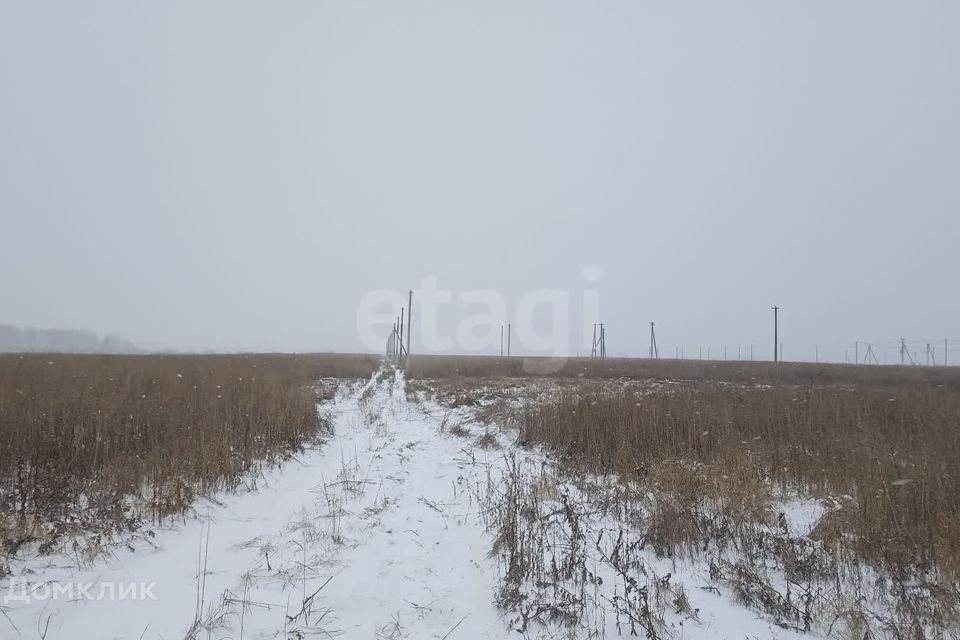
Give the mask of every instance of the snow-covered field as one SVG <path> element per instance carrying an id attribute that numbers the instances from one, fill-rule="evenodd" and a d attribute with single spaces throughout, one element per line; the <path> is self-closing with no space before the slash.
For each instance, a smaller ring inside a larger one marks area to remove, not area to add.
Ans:
<path id="1" fill-rule="evenodd" d="M 655 557 L 650 551 L 638 551 L 630 562 L 621 550 L 613 563 L 605 556 L 615 545 L 616 524 L 606 516 L 578 515 L 588 573 L 569 578 L 582 587 L 582 621 L 569 626 L 548 611 L 524 624 L 517 612 L 497 607 L 507 569 L 502 550 L 493 554 L 495 505 L 510 469 L 540 475 L 552 464 L 544 454 L 515 447 L 511 432 L 485 428 L 497 441 L 478 442 L 476 436 L 450 427 L 469 418 L 469 409 L 451 410 L 433 402 L 408 400 L 400 372 L 382 372 L 367 383 L 342 384 L 334 400 L 320 407 L 330 413 L 335 430 L 327 441 L 260 478 L 251 491 L 201 500 L 187 520 L 158 530 L 153 538 L 111 548 L 108 554 L 87 564 L 69 556 L 22 557 L 12 562 L 12 575 L 0 582 L 0 638 L 89 639 L 276 638 L 439 638 L 588 637 L 629 635 L 639 587 L 655 586 L 643 595 L 657 615 L 657 636 L 683 638 L 812 637 L 779 627 L 760 614 L 733 603 L 730 594 L 709 585 L 708 567 Z M 556 592 L 564 585 L 525 585 L 526 598 Z M 630 567 L 643 569 L 645 584 L 630 584 L 620 573 Z M 791 519 L 803 520 L 809 508 L 800 504 L 791 510 Z M 563 500 L 559 493 L 542 502 Z"/>

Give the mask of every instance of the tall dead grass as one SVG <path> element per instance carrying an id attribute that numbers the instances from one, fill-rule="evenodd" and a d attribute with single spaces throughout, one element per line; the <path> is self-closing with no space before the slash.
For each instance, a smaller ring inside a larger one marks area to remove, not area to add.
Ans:
<path id="1" fill-rule="evenodd" d="M 322 425 L 314 383 L 323 375 L 348 377 L 367 376 L 378 364 L 377 358 L 329 355 L 323 356 L 243 355 L 239 356 L 97 356 L 51 354 L 0 356 L 0 536 L 8 553 L 34 540 L 48 546 L 67 535 L 141 526 L 184 511 L 197 494 L 236 487 L 245 475 L 300 448 L 317 435 Z"/>
<path id="2" fill-rule="evenodd" d="M 960 579 L 960 424 L 960 395 L 939 388 L 904 386 L 893 389 L 851 389 L 822 387 L 757 389 L 708 384 L 700 389 L 681 388 L 671 393 L 581 393 L 567 388 L 554 399 L 531 405 L 517 414 L 523 443 L 541 443 L 559 452 L 565 461 L 591 471 L 618 474 L 672 496 L 670 513 L 654 520 L 670 530 L 661 535 L 666 544 L 703 539 L 703 520 L 695 517 L 721 507 L 737 521 L 755 522 L 768 517 L 771 494 L 831 497 L 837 507 L 812 534 L 856 561 L 863 560 L 903 577 L 938 572 L 951 580 Z"/>

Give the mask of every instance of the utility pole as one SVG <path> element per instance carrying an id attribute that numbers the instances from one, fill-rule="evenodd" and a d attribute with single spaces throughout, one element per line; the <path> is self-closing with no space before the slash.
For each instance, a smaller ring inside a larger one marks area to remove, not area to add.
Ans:
<path id="1" fill-rule="evenodd" d="M 391 336 L 391 345 L 388 351 L 394 363 L 400 365 L 402 354 L 402 343 L 400 339 L 400 316 L 396 316 Z"/>
<path id="2" fill-rule="evenodd" d="M 819 361 L 819 349 L 818 345 L 815 345 L 815 363 L 818 363 Z"/>
<path id="3" fill-rule="evenodd" d="M 603 359 L 606 357 L 605 336 L 605 328 L 603 323 L 594 324 L 593 343 L 591 354 L 591 359 Z"/>
<path id="4" fill-rule="evenodd" d="M 948 367 L 948 341 L 945 337 L 944 342 L 944 354 L 943 359 L 945 368 L 947 365 Z"/>
<path id="5" fill-rule="evenodd" d="M 401 310 L 399 322 L 399 355 L 398 364 L 403 367 L 404 359 L 404 338 L 403 340 L 404 332 L 404 308 L 401 306 Z"/>
<path id="6" fill-rule="evenodd" d="M 505 326 L 501 325 L 501 339 L 500 352 L 500 356 L 503 357 L 504 353 L 504 327 Z"/>
<path id="7" fill-rule="evenodd" d="M 507 356 L 510 357 L 511 353 L 512 324 L 508 322 L 507 329 Z"/>
<path id="8" fill-rule="evenodd" d="M 909 360 L 911 365 L 915 364 L 914 359 L 911 355 L 905 343 L 905 339 L 901 337 L 901 345 L 900 349 L 901 365 L 905 364 L 905 359 Z"/>
<path id="9" fill-rule="evenodd" d="M 655 324 L 652 320 L 650 323 L 650 340 L 649 357 L 652 359 L 659 359 L 659 354 L 655 336 L 655 332 L 654 328 Z"/>
<path id="10" fill-rule="evenodd" d="M 410 350 L 412 327 L 411 321 L 412 307 L 412 299 L 413 291 L 409 289 L 408 295 L 407 318 L 407 338 L 406 349 L 407 365 L 409 365 Z"/>
<path id="11" fill-rule="evenodd" d="M 774 314 L 774 362 L 778 362 L 778 316 L 779 306 L 773 306 Z"/>
<path id="12" fill-rule="evenodd" d="M 855 344 L 855 360 L 854 360 L 856 364 L 859 364 L 859 341 L 856 341 Z"/>

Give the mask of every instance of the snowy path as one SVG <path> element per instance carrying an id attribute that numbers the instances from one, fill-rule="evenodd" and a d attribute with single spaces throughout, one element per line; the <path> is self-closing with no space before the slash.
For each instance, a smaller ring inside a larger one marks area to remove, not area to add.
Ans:
<path id="1" fill-rule="evenodd" d="M 199 623 L 192 631 L 197 638 L 351 637 L 355 638 L 493 638 L 506 637 L 510 634 L 491 602 L 497 564 L 487 556 L 490 545 L 475 496 L 486 480 L 486 463 L 501 460 L 501 453 L 473 449 L 476 464 L 462 451 L 469 441 L 438 433 L 443 412 L 406 402 L 400 378 L 345 391 L 331 406 L 336 436 L 329 442 L 270 474 L 256 492 L 244 493 L 201 508 L 202 518 L 158 532 L 154 545 L 131 553 L 125 550 L 91 570 L 78 570 L 73 563 L 35 560 L 14 570 L 20 575 L 32 570 L 31 582 L 64 585 L 95 583 L 82 598 L 70 600 L 63 596 L 4 603 L 9 621 L 0 619 L 0 637 L 7 637 L 14 625 L 22 637 L 55 639 L 108 638 L 181 639 L 188 635 L 200 609 Z M 118 589 L 138 583 L 156 583 L 150 592 L 156 599 L 101 598 L 103 585 Z"/>

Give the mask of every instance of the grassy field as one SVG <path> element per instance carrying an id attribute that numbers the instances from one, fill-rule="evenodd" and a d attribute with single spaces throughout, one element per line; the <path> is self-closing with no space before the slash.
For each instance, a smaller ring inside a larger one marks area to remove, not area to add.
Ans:
<path id="1" fill-rule="evenodd" d="M 452 408 L 471 408 L 477 419 L 515 426 L 519 445 L 546 449 L 557 467 L 531 470 L 515 466 L 488 506 L 495 515 L 496 550 L 505 558 L 499 605 L 524 619 L 583 617 L 576 606 L 591 596 L 589 555 L 597 553 L 621 575 L 647 575 L 647 585 L 623 584 L 641 597 L 642 605 L 617 604 L 625 620 L 649 637 L 670 637 L 658 624 L 657 606 L 685 610 L 684 586 L 656 574 L 642 560 L 642 549 L 652 549 L 658 557 L 707 565 L 711 585 L 728 589 L 743 604 L 772 617 L 781 627 L 853 638 L 951 638 L 960 628 L 960 398 L 958 369 L 793 364 L 624 360 L 555 362 L 552 377 L 524 370 L 524 360 L 424 359 L 414 365 L 410 391 L 431 394 Z M 815 513 L 808 532 L 788 515 L 797 504 Z M 586 533 L 598 517 L 607 518 L 603 529 Z"/>
<path id="2" fill-rule="evenodd" d="M 812 623 L 812 601 L 820 602 L 817 616 L 843 618 L 858 640 L 873 629 L 893 630 L 890 637 L 922 637 L 957 622 L 960 564 L 960 369 L 624 359 L 605 360 L 414 356 L 409 367 L 407 392 L 432 395 L 451 407 L 472 408 L 476 419 L 516 429 L 518 444 L 543 447 L 559 465 L 557 478 L 515 476 L 499 489 L 502 500 L 493 505 L 499 544 L 519 558 L 507 576 L 502 605 L 516 604 L 520 585 L 547 579 L 546 568 L 526 556 L 557 537 L 523 514 L 536 512 L 547 483 L 577 485 L 583 512 L 610 512 L 644 530 L 640 544 L 665 557 L 703 559 L 749 603 L 804 629 Z M 99 537 L 138 530 L 186 512 L 196 497 L 254 482 L 263 466 L 281 462 L 324 435 L 326 425 L 317 403 L 332 387 L 317 384 L 323 378 L 366 378 L 381 366 L 379 357 L 354 355 L 98 356 L 52 355 L 0 355 L 0 537 L 7 555 L 29 544 L 51 552 L 62 541 L 84 538 L 95 552 Z M 782 511 L 790 500 L 815 500 L 828 507 L 808 537 L 789 530 Z M 801 588 L 806 610 L 761 577 L 767 566 L 778 567 Z M 879 603 L 894 613 L 885 618 L 866 613 L 864 602 Z M 580 526 L 569 506 L 568 526 Z"/>
<path id="3" fill-rule="evenodd" d="M 90 537 L 120 529 L 135 529 L 183 512 L 197 495 L 220 489 L 232 489 L 261 466 L 286 457 L 320 434 L 324 423 L 317 410 L 318 389 L 314 386 L 321 376 L 364 377 L 378 366 L 379 359 L 359 356 L 98 356 L 51 354 L 47 355 L 0 355 L 0 537 L 8 554 L 28 542 L 39 542 L 43 551 L 62 538 L 78 535 Z"/>
<path id="4" fill-rule="evenodd" d="M 960 367 L 880 366 L 748 361 L 726 361 L 629 358 L 612 358 L 601 360 L 585 358 L 532 358 L 514 357 L 413 355 L 407 377 L 433 379 L 498 377 L 540 377 L 602 379 L 624 378 L 638 380 L 686 380 L 757 384 L 818 385 L 849 385 L 879 388 L 912 385 L 947 389 L 960 392 Z"/>
<path id="5" fill-rule="evenodd" d="M 530 363 L 522 358 L 469 358 L 419 357 L 411 365 L 411 377 L 444 380 L 426 383 L 456 391 L 446 399 L 453 404 L 469 403 L 470 390 L 499 380 L 542 377 L 545 369 L 560 383 L 553 392 L 530 398 L 508 418 L 520 431 L 522 442 L 548 446 L 572 464 L 591 471 L 617 473 L 676 495 L 677 513 L 664 514 L 675 534 L 664 539 L 667 545 L 695 543 L 702 533 L 692 519 L 705 501 L 718 500 L 739 519 L 769 518 L 772 493 L 851 497 L 815 534 L 834 543 L 847 536 L 852 541 L 843 546 L 860 557 L 901 572 L 941 570 L 952 580 L 960 579 L 960 464 L 960 368 L 850 366 L 830 364 L 623 359 L 592 360 L 574 359 Z M 602 383 L 622 380 L 673 381 L 681 384 L 651 388 Z"/>
<path id="6" fill-rule="evenodd" d="M 696 545 L 703 536 L 697 518 L 711 502 L 738 520 L 765 521 L 775 515 L 770 507 L 774 494 L 820 497 L 848 496 L 814 534 L 831 545 L 844 541 L 844 550 L 903 575 L 940 570 L 952 580 L 960 580 L 960 536 L 956 527 L 960 512 L 960 395 L 936 389 L 882 389 L 791 388 L 751 389 L 712 386 L 696 389 L 684 388 L 666 393 L 581 393 L 569 389 L 553 400 L 531 406 L 516 414 L 524 443 L 541 443 L 558 452 L 568 461 L 595 472 L 612 472 L 640 481 L 638 492 L 651 487 L 674 496 L 673 511 L 662 515 L 672 534 L 663 538 L 664 545 Z"/>

